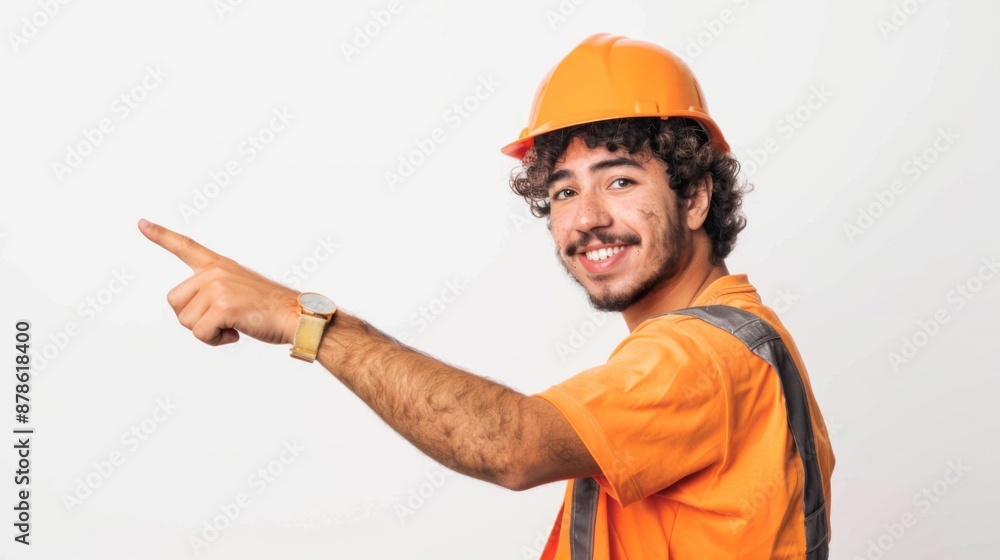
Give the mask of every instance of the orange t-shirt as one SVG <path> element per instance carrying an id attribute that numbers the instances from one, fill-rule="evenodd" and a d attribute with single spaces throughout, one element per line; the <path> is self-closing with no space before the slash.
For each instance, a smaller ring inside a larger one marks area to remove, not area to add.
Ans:
<path id="1" fill-rule="evenodd" d="M 601 469 L 594 542 L 594 559 L 767 559 L 804 558 L 803 467 L 789 428 L 780 380 L 776 371 L 734 336 L 696 317 L 666 314 L 643 321 L 612 352 L 607 363 L 582 372 L 536 395 L 554 404 L 570 422 Z M 835 460 L 823 418 L 813 396 L 807 373 L 794 341 L 771 309 L 765 306 L 744 273 L 718 278 L 698 296 L 692 306 L 720 304 L 741 308 L 759 316 L 780 334 L 802 377 L 809 406 L 828 517 L 830 509 L 830 480 Z M 573 481 L 568 482 L 562 512 L 542 558 L 570 559 L 568 548 Z"/>

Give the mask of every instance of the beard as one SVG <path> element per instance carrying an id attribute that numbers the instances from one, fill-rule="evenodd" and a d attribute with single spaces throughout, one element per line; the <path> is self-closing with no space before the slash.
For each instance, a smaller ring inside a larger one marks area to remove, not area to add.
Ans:
<path id="1" fill-rule="evenodd" d="M 607 286 L 595 288 L 596 293 L 586 289 L 581 281 L 575 276 L 557 250 L 557 257 L 569 276 L 585 290 L 592 307 L 600 311 L 613 312 L 621 312 L 638 302 L 675 277 L 691 256 L 691 232 L 682 224 L 679 207 L 672 217 L 668 217 L 666 228 L 660 241 L 660 259 L 653 270 L 645 276 L 636 279 L 629 285 L 616 291 Z M 566 255 L 575 259 L 578 248 L 587 244 L 591 234 L 604 244 L 639 244 L 641 240 L 634 234 L 627 234 L 619 236 L 599 231 L 594 231 L 584 235 L 580 240 L 567 246 Z M 602 280 L 599 275 L 596 280 Z"/>

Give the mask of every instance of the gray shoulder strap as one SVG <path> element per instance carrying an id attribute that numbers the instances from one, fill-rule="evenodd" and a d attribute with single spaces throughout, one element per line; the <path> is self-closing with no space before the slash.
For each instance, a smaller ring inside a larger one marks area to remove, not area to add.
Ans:
<path id="1" fill-rule="evenodd" d="M 736 336 L 755 354 L 762 358 L 777 371 L 783 392 L 789 426 L 803 466 L 804 478 L 803 505 L 805 520 L 806 560 L 827 560 L 829 535 L 824 496 L 812 429 L 812 424 L 804 386 L 796 366 L 780 336 L 770 325 L 752 313 L 730 306 L 712 305 L 677 310 L 670 313 L 696 317 Z M 571 560 L 591 560 L 593 556 L 594 520 L 599 489 L 593 478 L 581 478 L 574 481 L 570 539 Z"/>
<path id="2" fill-rule="evenodd" d="M 805 518 L 806 560 L 824 560 L 828 558 L 828 528 L 824 494 L 816 451 L 808 402 L 802 379 L 792 358 L 780 336 L 770 325 L 754 314 L 738 308 L 721 304 L 677 310 L 672 313 L 697 317 L 736 336 L 755 354 L 771 365 L 778 373 L 786 406 L 788 423 L 803 465 L 804 479 L 803 502 Z"/>

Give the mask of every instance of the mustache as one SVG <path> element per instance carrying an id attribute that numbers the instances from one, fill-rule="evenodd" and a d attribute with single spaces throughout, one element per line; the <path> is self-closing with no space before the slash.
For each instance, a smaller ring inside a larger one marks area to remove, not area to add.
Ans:
<path id="1" fill-rule="evenodd" d="M 566 256 L 571 257 L 578 253 L 579 249 L 591 243 L 591 238 L 593 237 L 603 244 L 640 244 L 640 239 L 635 233 L 628 233 L 619 235 L 607 232 L 600 231 L 584 233 L 581 238 L 567 245 L 565 250 Z"/>

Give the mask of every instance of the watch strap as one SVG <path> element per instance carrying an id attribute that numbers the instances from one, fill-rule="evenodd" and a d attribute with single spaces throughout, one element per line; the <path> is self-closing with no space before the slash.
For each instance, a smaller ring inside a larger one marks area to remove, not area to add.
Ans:
<path id="1" fill-rule="evenodd" d="M 308 362 L 313 362 L 317 356 L 318 350 L 324 331 L 329 319 L 312 315 L 301 313 L 293 344 L 291 351 L 291 356 Z"/>

